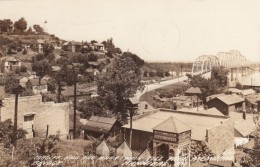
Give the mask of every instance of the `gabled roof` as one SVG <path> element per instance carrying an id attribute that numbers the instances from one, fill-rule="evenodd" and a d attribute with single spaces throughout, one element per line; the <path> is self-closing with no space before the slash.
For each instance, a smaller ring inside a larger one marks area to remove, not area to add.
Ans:
<path id="1" fill-rule="evenodd" d="M 191 130 L 191 128 L 190 127 L 186 125 L 182 122 L 173 117 L 171 117 L 169 118 L 153 128 L 153 130 L 168 132 L 173 133 L 180 133 Z"/>
<path id="2" fill-rule="evenodd" d="M 102 156 L 109 156 L 110 152 L 109 148 L 104 139 L 103 141 L 98 144 L 96 148 L 96 154 Z"/>
<path id="3" fill-rule="evenodd" d="M 88 64 L 94 66 L 98 66 L 101 62 L 88 62 Z"/>
<path id="4" fill-rule="evenodd" d="M 18 58 L 9 56 L 5 58 L 5 61 L 20 61 Z"/>
<path id="5" fill-rule="evenodd" d="M 87 130 L 103 133 L 109 133 L 109 132 L 112 128 L 116 122 L 117 120 L 114 118 L 101 117 L 95 116 L 91 116 L 91 117 L 88 121 L 84 127 L 85 130 Z"/>
<path id="6" fill-rule="evenodd" d="M 246 120 L 242 120 L 236 123 L 234 127 L 236 131 L 237 130 L 243 137 L 246 137 L 256 131 L 255 124 L 254 124 L 252 119 L 248 119 Z"/>
<path id="7" fill-rule="evenodd" d="M 232 95 L 228 95 L 217 97 L 216 98 L 220 100 L 225 103 L 225 104 L 230 105 L 238 103 L 245 101 L 245 99 L 240 97 L 239 96 L 235 94 L 230 94 Z"/>
<path id="8" fill-rule="evenodd" d="M 139 104 L 139 100 L 136 98 L 129 98 L 128 100 L 130 101 L 132 105 L 135 105 Z"/>
<path id="9" fill-rule="evenodd" d="M 193 94 L 193 95 L 197 94 L 201 94 L 202 92 L 199 87 L 192 87 L 185 91 L 186 94 Z"/>
<path id="10" fill-rule="evenodd" d="M 117 147 L 116 152 L 117 157 L 118 156 L 127 157 L 132 157 L 133 156 L 133 152 L 132 151 L 126 142 L 125 140 L 124 142 L 119 145 L 119 147 Z"/>

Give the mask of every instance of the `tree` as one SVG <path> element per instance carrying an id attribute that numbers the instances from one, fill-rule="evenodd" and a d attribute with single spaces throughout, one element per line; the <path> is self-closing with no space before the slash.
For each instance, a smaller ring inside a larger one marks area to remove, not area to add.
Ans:
<path id="1" fill-rule="evenodd" d="M 228 76 L 228 70 L 221 66 L 222 67 L 213 67 L 213 68 L 211 72 L 211 79 L 213 79 L 217 80 L 218 84 L 219 84 L 219 86 L 223 87 L 227 85 L 228 78 L 227 74 Z"/>
<path id="2" fill-rule="evenodd" d="M 137 55 L 130 52 L 124 52 L 122 55 L 122 57 L 130 57 L 139 67 L 143 67 L 144 63 L 145 63 L 144 60 L 137 56 Z"/>
<path id="3" fill-rule="evenodd" d="M 116 58 L 111 67 L 108 68 L 106 74 L 100 78 L 99 78 L 97 82 L 98 88 L 98 94 L 102 97 L 105 104 L 108 109 L 112 111 L 116 114 L 118 115 L 120 121 L 125 122 L 127 117 L 126 112 L 125 106 L 126 102 L 127 99 L 133 97 L 137 90 L 142 90 L 144 89 L 144 85 L 141 81 L 141 75 L 142 75 L 140 67 L 130 58 L 128 57 L 124 57 L 120 58 Z"/>
<path id="4" fill-rule="evenodd" d="M 79 103 L 78 107 L 77 108 L 78 111 L 82 112 L 83 117 L 89 119 L 92 115 L 101 116 L 106 116 L 106 113 L 104 113 L 104 109 L 105 107 L 102 102 L 102 99 L 99 97 L 90 97 L 85 100 Z"/>
<path id="5" fill-rule="evenodd" d="M 7 32 L 11 31 L 11 30 L 13 26 L 13 22 L 9 19 L 3 19 L 5 20 L 0 20 L 0 32 Z"/>
<path id="6" fill-rule="evenodd" d="M 19 86 L 19 80 L 15 78 L 14 73 L 11 72 L 4 75 L 5 91 L 6 92 L 10 94 L 14 93 L 13 92 L 13 89 Z"/>
<path id="7" fill-rule="evenodd" d="M 41 79 L 47 74 L 49 74 L 50 70 L 50 64 L 48 60 L 46 59 L 42 59 L 44 60 L 37 61 L 32 64 L 32 70 L 36 72 L 36 74 L 39 78 L 39 87 L 41 84 Z"/>
<path id="8" fill-rule="evenodd" d="M 14 28 L 19 31 L 24 32 L 27 28 L 27 22 L 23 17 L 21 18 L 17 21 L 14 23 Z"/>
<path id="9" fill-rule="evenodd" d="M 31 26 L 30 26 L 27 31 L 28 34 L 33 34 L 33 32 Z"/>
<path id="10" fill-rule="evenodd" d="M 33 28 L 36 32 L 37 33 L 41 34 L 45 31 L 44 30 L 40 25 L 35 24 L 34 26 L 33 24 Z"/>

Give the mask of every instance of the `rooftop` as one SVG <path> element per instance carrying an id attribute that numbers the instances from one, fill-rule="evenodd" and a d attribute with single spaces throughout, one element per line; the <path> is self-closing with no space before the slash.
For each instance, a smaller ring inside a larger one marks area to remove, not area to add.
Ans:
<path id="1" fill-rule="evenodd" d="M 95 116 L 91 116 L 91 117 L 88 121 L 84 127 L 85 130 L 87 130 L 99 132 L 104 133 L 108 133 L 116 122 L 117 120 L 114 118 L 101 117 Z"/>
<path id="2" fill-rule="evenodd" d="M 173 133 L 180 133 L 191 130 L 192 129 L 185 124 L 179 120 L 171 116 L 171 117 L 164 121 L 160 124 L 153 128 L 153 130 L 168 132 Z"/>
<path id="3" fill-rule="evenodd" d="M 245 101 L 245 99 L 240 97 L 239 96 L 235 94 L 230 94 L 232 95 L 228 95 L 217 97 L 215 98 L 217 98 L 223 102 L 228 105 L 230 105 L 238 103 Z"/>
<path id="4" fill-rule="evenodd" d="M 228 118 L 229 117 L 214 116 L 198 114 L 197 115 L 189 112 L 175 111 L 159 111 L 159 109 L 156 113 L 148 115 L 148 116 L 138 119 L 134 121 L 133 122 L 132 128 L 136 130 L 144 131 L 153 133 L 152 132 L 154 127 L 160 124 L 168 118 L 173 117 L 178 120 L 181 120 L 183 123 L 191 128 L 191 138 L 194 140 L 198 140 L 203 141 L 205 138 L 206 134 L 206 130 L 220 124 L 220 123 Z M 127 124 L 122 127 L 124 128 L 129 128 L 131 124 Z"/>

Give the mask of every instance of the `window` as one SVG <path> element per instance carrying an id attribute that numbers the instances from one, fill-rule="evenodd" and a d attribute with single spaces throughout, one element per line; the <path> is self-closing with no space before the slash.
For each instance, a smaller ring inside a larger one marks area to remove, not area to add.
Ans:
<path id="1" fill-rule="evenodd" d="M 27 115 L 25 116 L 24 117 L 24 121 L 23 128 L 26 129 L 32 129 L 32 127 L 34 120 L 34 115 Z"/>

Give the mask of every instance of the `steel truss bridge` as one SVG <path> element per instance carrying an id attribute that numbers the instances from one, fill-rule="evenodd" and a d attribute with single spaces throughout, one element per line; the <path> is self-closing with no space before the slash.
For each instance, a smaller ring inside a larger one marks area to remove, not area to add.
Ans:
<path id="1" fill-rule="evenodd" d="M 226 68 L 231 70 L 231 80 L 233 80 L 233 72 L 235 68 L 237 73 L 238 71 L 242 73 L 242 76 L 250 73 L 253 71 L 255 71 L 259 64 L 250 62 L 246 59 L 246 57 L 242 55 L 239 51 L 232 50 L 228 52 L 220 52 L 216 54 L 218 55 L 204 55 L 197 57 L 193 63 L 192 70 L 192 75 L 197 75 L 206 73 L 211 71 L 213 67 L 218 67 L 222 66 Z"/>

